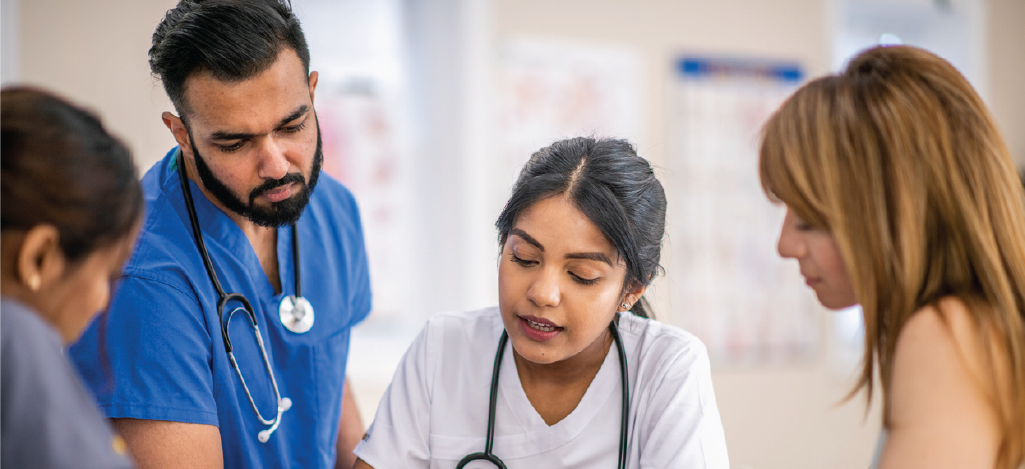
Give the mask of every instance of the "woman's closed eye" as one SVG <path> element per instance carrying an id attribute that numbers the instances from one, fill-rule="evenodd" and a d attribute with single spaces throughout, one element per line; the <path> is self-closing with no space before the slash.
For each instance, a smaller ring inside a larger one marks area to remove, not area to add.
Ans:
<path id="1" fill-rule="evenodd" d="M 793 224 L 795 229 L 799 231 L 813 231 L 817 229 L 807 222 L 800 218 L 796 216 L 794 216 Z"/>
<path id="2" fill-rule="evenodd" d="M 525 259 L 518 257 L 515 253 L 511 253 L 510 257 L 513 262 L 522 266 L 527 267 L 532 266 L 538 264 L 538 261 Z"/>
<path id="3" fill-rule="evenodd" d="M 602 277 L 590 274 L 577 273 L 573 271 L 567 271 L 570 277 L 576 282 L 582 285 L 593 285 L 599 282 Z M 515 263 L 523 267 L 532 267 L 538 265 L 540 261 L 520 257 L 513 251 L 510 255 L 510 260 Z"/>
<path id="4" fill-rule="evenodd" d="M 597 283 L 600 279 L 600 277 L 589 278 L 583 277 L 585 276 L 578 275 L 573 272 L 569 272 L 569 275 L 577 282 L 583 285 L 593 285 Z"/>

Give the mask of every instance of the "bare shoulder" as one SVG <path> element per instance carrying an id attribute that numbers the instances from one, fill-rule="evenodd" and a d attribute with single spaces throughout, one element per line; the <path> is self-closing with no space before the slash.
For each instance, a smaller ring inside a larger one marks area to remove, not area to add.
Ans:
<path id="1" fill-rule="evenodd" d="M 923 307 L 907 320 L 897 339 L 889 391 L 890 405 L 888 420 L 890 434 L 880 467 L 992 467 L 1000 443 L 1001 429 L 999 414 L 993 398 L 996 391 L 995 375 L 988 356 L 987 342 L 974 320 L 968 304 L 957 298 L 946 298 L 933 305 Z"/>
<path id="2" fill-rule="evenodd" d="M 981 343 L 977 340 L 979 329 L 973 320 L 969 305 L 961 299 L 956 297 L 945 297 L 935 304 L 925 306 L 914 313 L 906 322 L 897 343 L 916 342 L 925 339 L 927 345 L 938 340 L 942 342 L 953 341 L 953 345 L 971 349 L 978 348 Z M 966 350 L 964 351 L 971 354 L 982 350 Z"/>
<path id="3" fill-rule="evenodd" d="M 946 297 L 935 304 L 924 307 L 907 320 L 898 338 L 895 363 L 908 362 L 911 366 L 903 367 L 905 373 L 914 373 L 923 366 L 922 372 L 962 373 L 961 378 L 969 379 L 991 398 L 995 398 L 1006 378 L 1006 352 L 1002 349 L 995 331 L 975 321 L 973 312 L 970 308 L 990 308 L 986 305 L 970 305 L 958 297 Z M 893 378 L 899 378 L 896 370 Z"/>
<path id="4" fill-rule="evenodd" d="M 139 468 L 177 468 L 181 467 L 202 468 L 223 468 L 223 457 L 219 430 L 217 426 L 158 420 L 119 418 L 110 420 L 114 428 L 126 442 L 129 453 Z"/>

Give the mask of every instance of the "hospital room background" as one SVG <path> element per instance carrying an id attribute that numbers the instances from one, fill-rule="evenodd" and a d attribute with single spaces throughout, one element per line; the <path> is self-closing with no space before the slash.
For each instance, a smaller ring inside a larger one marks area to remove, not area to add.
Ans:
<path id="1" fill-rule="evenodd" d="M 877 404 L 866 409 L 864 395 L 842 401 L 853 384 L 862 349 L 859 310 L 823 311 L 799 277 L 796 264 L 778 259 L 774 247 L 783 212 L 765 199 L 758 182 L 755 151 L 760 124 L 786 96 L 807 79 L 836 70 L 857 50 L 879 43 L 905 43 L 927 48 L 950 60 L 970 80 L 990 106 L 1017 162 L 1025 165 L 1025 0 L 292 0 L 309 40 L 313 68 L 321 73 L 315 101 L 324 141 L 325 170 L 351 187 L 361 206 L 374 291 L 374 313 L 354 331 L 348 373 L 365 424 L 370 424 L 379 399 L 408 343 L 432 313 L 490 306 L 497 301 L 497 242 L 493 224 L 520 166 L 532 152 L 558 138 L 579 135 L 626 137 L 636 144 L 638 153 L 655 164 L 669 195 L 668 234 L 662 262 L 667 272 L 648 292 L 658 319 L 692 331 L 709 347 L 716 395 L 734 469 L 864 468 L 869 464 L 881 424 Z M 175 144 L 159 115 L 171 107 L 158 81 L 150 76 L 146 56 L 154 26 L 177 0 L 2 0 L 2 82 L 45 86 L 95 110 L 130 147 L 143 171 Z"/>

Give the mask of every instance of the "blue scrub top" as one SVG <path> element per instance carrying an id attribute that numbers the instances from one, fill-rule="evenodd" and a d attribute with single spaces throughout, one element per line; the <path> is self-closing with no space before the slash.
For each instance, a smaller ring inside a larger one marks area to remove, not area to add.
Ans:
<path id="1" fill-rule="evenodd" d="M 146 173 L 142 181 L 146 200 L 146 212 L 138 243 L 112 298 L 109 312 L 93 323 L 69 352 L 107 417 L 163 420 L 214 425 L 220 429 L 225 467 L 333 468 L 351 328 L 368 315 L 371 305 L 370 283 L 361 225 L 355 200 L 347 189 L 323 172 L 297 227 L 300 240 L 301 290 L 316 312 L 314 327 L 302 335 L 284 328 L 277 313 L 281 298 L 294 293 L 294 270 L 290 227 L 279 228 L 277 246 L 281 292 L 276 295 L 244 233 L 226 214 L 206 199 L 196 185 L 189 181 L 206 245 L 224 290 L 243 294 L 252 304 L 281 395 L 291 399 L 292 405 L 267 443 L 259 443 L 257 433 L 267 427 L 259 422 L 226 355 L 216 309 L 218 298 L 194 240 L 175 162 L 176 147 Z M 240 312 L 232 317 L 228 327 L 236 359 L 257 406 L 266 419 L 277 415 L 274 394 L 248 320 Z"/>

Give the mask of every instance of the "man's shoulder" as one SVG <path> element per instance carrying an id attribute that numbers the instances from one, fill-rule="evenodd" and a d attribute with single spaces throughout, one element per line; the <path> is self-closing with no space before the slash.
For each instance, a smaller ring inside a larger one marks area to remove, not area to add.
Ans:
<path id="1" fill-rule="evenodd" d="M 342 210 L 343 214 L 347 215 L 351 213 L 356 213 L 357 209 L 355 198 L 350 189 L 333 177 L 325 172 L 321 172 L 318 179 L 316 187 L 310 200 L 310 207 L 324 207 L 334 211 Z"/>
<path id="2" fill-rule="evenodd" d="M 344 239 L 362 238 L 362 224 L 358 207 L 355 197 L 349 189 L 336 179 L 327 174 L 322 172 L 303 216 L 312 219 L 317 226 L 331 226 L 329 232 Z"/>
<path id="3" fill-rule="evenodd" d="M 162 185 L 155 180 L 163 170 L 158 162 L 145 176 L 144 185 L 146 200 L 145 214 L 133 254 L 123 268 L 123 272 L 128 276 L 141 276 L 170 281 L 181 279 L 187 263 L 191 264 L 199 261 L 190 227 L 186 225 L 188 219 L 179 214 L 172 199 Z"/>
<path id="4" fill-rule="evenodd" d="M 165 154 L 165 156 L 158 160 L 148 169 L 144 173 L 140 181 L 142 186 L 147 203 L 150 203 L 152 199 L 158 197 L 165 192 L 165 187 L 169 182 L 169 178 L 171 171 L 177 167 L 175 158 L 179 147 L 174 147 Z"/>

